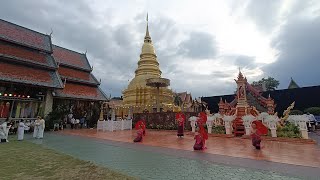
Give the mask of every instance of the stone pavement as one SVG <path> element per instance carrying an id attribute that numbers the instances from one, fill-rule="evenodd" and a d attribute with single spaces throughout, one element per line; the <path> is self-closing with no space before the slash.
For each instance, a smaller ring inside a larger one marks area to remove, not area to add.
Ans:
<path id="1" fill-rule="evenodd" d="M 313 144 L 303 144 L 272 141 L 262 141 L 262 150 L 260 151 L 256 150 L 251 144 L 251 139 L 233 138 L 213 137 L 209 137 L 208 141 L 206 141 L 206 146 L 209 148 L 203 152 L 207 153 L 228 156 L 245 158 L 290 164 L 295 165 L 307 166 L 320 168 L 320 151 L 319 147 Z M 147 134 L 141 144 L 160 147 L 184 150 L 193 151 L 194 137 L 191 133 L 185 133 L 185 138 L 177 138 L 176 131 L 166 131 L 146 130 Z M 135 136 L 136 131 L 132 130 L 109 132 L 98 132 L 94 129 L 84 129 L 82 130 L 67 130 L 59 132 L 65 134 L 89 137 L 124 142 L 132 143 Z"/>
<path id="2" fill-rule="evenodd" d="M 44 146 L 70 155 L 83 160 L 93 161 L 97 164 L 122 172 L 128 175 L 144 179 L 173 179 L 177 180 L 182 179 L 270 179 L 318 179 L 319 168 L 304 167 L 270 162 L 216 155 L 205 153 L 181 150 L 159 147 L 154 147 L 141 144 L 137 144 L 99 139 L 80 136 L 65 135 L 54 133 L 46 133 L 44 140 L 36 140 L 27 135 L 27 139 L 33 142 Z M 263 167 L 265 170 L 254 168 L 254 166 Z"/>

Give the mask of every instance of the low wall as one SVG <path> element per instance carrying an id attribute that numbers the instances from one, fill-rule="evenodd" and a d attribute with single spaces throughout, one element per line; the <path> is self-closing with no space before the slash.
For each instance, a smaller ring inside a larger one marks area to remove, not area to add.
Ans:
<path id="1" fill-rule="evenodd" d="M 177 129 L 177 124 L 175 120 L 176 113 L 174 112 L 162 112 L 158 113 L 135 113 L 133 116 L 133 128 L 135 124 L 135 123 L 140 120 L 144 120 L 146 121 L 146 125 L 148 129 L 158 129 L 173 130 Z M 194 112 L 184 112 L 185 116 L 186 116 L 185 129 L 187 130 L 191 130 L 191 128 L 190 121 L 188 121 L 189 117 L 193 116 L 197 116 L 198 113 Z"/>

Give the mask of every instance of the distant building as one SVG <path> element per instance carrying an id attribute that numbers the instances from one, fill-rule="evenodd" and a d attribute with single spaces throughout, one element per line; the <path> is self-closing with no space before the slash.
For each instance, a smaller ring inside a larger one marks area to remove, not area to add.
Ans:
<path id="1" fill-rule="evenodd" d="M 291 80 L 287 89 L 291 89 L 300 88 L 300 87 L 291 77 Z"/>
<path id="2" fill-rule="evenodd" d="M 320 98 L 319 94 L 320 90 L 320 86 L 299 87 L 291 78 L 290 86 L 289 84 L 288 89 L 275 90 L 269 91 L 263 91 L 255 90 L 263 97 L 271 97 L 276 105 L 275 108 L 275 112 L 278 112 L 278 115 L 282 115 L 282 114 L 292 102 L 295 102 L 295 107 L 293 108 L 302 111 L 310 107 L 320 107 Z M 226 95 L 206 97 L 201 98 L 201 100 L 206 102 L 210 111 L 213 112 L 219 112 L 219 104 L 221 97 L 224 101 L 232 103 L 235 98 L 236 94 L 229 94 L 231 95 Z M 262 112 L 268 110 L 262 106 L 259 106 L 253 98 L 250 98 L 250 94 L 248 97 L 249 102 L 256 106 L 258 111 Z"/>

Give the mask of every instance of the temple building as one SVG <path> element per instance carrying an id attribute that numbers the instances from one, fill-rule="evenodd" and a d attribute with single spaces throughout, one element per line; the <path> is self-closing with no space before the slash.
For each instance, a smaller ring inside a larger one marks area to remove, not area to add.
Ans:
<path id="1" fill-rule="evenodd" d="M 293 79 L 292 77 L 291 80 L 289 84 L 287 89 L 291 89 L 300 88 L 300 87 Z"/>
<path id="2" fill-rule="evenodd" d="M 100 82 L 92 75 L 92 69 L 85 55 L 53 45 L 51 41 L 51 36 L 34 31 L 0 19 L 0 120 L 8 117 L 12 120 L 18 120 L 23 119 L 28 120 L 32 120 L 39 116 L 47 116 L 53 109 L 55 105 L 62 104 L 68 104 L 68 108 L 72 111 L 84 111 L 84 105 L 88 111 L 92 105 L 100 108 L 102 101 L 108 100 L 99 87 Z"/>
<path id="3" fill-rule="evenodd" d="M 161 78 L 162 73 L 159 67 L 159 63 L 155 51 L 149 31 L 148 24 L 147 24 L 145 37 L 140 56 L 140 60 L 138 62 L 138 67 L 135 71 L 135 77 L 131 81 L 128 86 L 123 92 L 123 101 L 122 105 L 116 107 L 116 116 L 124 116 L 128 115 L 129 111 L 133 113 L 139 113 L 145 111 L 152 112 L 156 112 L 156 105 L 157 89 L 153 87 L 148 86 L 146 80 L 153 78 Z M 173 105 L 173 94 L 172 90 L 166 87 L 159 87 L 159 101 L 161 111 L 166 111 L 172 109 Z"/>

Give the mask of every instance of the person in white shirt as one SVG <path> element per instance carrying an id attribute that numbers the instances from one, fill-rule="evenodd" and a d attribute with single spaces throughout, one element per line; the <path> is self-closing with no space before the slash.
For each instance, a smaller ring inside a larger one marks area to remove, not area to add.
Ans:
<path id="1" fill-rule="evenodd" d="M 38 116 L 34 123 L 34 130 L 33 137 L 35 138 L 39 138 L 40 124 L 40 116 Z"/>
<path id="2" fill-rule="evenodd" d="M 23 121 L 25 121 L 21 119 L 18 126 L 18 141 L 22 141 L 24 139 L 24 135 L 25 127 L 26 127 Z"/>
<path id="3" fill-rule="evenodd" d="M 75 119 L 73 117 L 70 121 L 71 125 L 71 129 L 74 129 L 75 127 L 74 128 L 75 124 Z"/>
<path id="4" fill-rule="evenodd" d="M 44 135 L 45 125 L 45 120 L 44 119 L 40 117 L 40 121 L 39 134 L 39 138 L 42 139 Z"/>
<path id="5" fill-rule="evenodd" d="M 8 142 L 7 137 L 7 123 L 9 119 L 8 117 L 0 126 L 0 140 L 1 144 L 3 142 Z"/>

